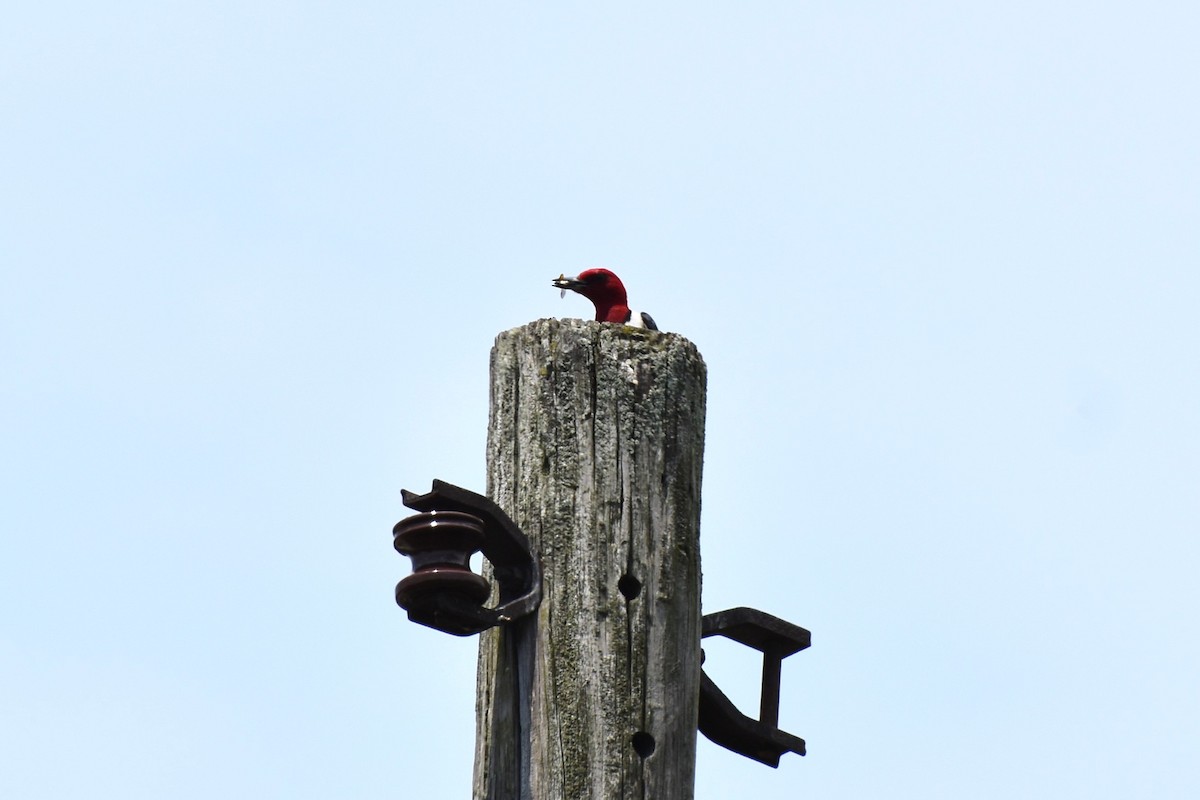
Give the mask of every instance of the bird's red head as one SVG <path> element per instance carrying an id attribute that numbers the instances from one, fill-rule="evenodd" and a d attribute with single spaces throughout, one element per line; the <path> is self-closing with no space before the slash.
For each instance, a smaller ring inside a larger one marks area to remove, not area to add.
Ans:
<path id="1" fill-rule="evenodd" d="M 625 323 L 630 315 L 625 287 L 617 276 L 609 270 L 601 268 L 587 269 L 574 278 L 561 277 L 552 284 L 561 289 L 574 291 L 590 299 L 596 308 L 596 320 L 603 322 Z"/>

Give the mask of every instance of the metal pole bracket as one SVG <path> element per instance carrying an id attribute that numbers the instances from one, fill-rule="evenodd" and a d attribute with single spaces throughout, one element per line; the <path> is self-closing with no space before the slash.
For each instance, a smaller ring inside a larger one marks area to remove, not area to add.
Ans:
<path id="1" fill-rule="evenodd" d="M 702 619 L 702 638 L 720 635 L 760 651 L 764 656 L 759 720 L 744 715 L 702 670 L 699 706 L 699 730 L 714 743 L 777 769 L 781 755 L 787 752 L 806 755 L 805 740 L 778 729 L 778 718 L 782 659 L 810 646 L 812 634 L 805 629 L 756 609 L 741 607 L 705 615 Z"/>

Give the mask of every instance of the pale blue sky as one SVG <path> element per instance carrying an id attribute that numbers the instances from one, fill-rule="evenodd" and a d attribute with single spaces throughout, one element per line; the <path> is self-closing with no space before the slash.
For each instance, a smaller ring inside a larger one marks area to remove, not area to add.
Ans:
<path id="1" fill-rule="evenodd" d="M 548 280 L 595 265 L 617 270 L 640 308 L 700 347 L 710 374 L 702 541 L 705 611 L 749 604 L 812 629 L 815 646 L 785 663 L 781 726 L 808 739 L 810 754 L 771 770 L 701 741 L 696 798 L 1192 798 L 1200 795 L 1200 586 L 1200 365 L 1196 319 L 1200 296 L 1200 7 L 1188 2 L 476 4 L 238 2 L 28 3 L 8 11 L 0 36 L 0 790 L 5 798 L 467 798 L 472 760 L 475 644 L 410 625 L 390 597 L 409 564 L 390 550 L 402 487 L 423 491 L 433 476 L 482 490 L 489 348 L 496 333 L 540 317 L 587 315 L 582 298 L 560 299 Z M 714 645 L 707 666 L 734 699 L 753 709 L 758 669 L 751 654 Z"/>

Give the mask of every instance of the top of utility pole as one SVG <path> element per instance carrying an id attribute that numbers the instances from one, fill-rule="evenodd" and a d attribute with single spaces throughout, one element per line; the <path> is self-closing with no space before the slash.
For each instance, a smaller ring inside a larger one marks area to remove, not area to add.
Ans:
<path id="1" fill-rule="evenodd" d="M 698 350 L 683 336 L 596 322 L 541 320 L 500 334 L 492 353 L 487 492 L 529 537 L 542 560 L 543 598 L 536 616 L 483 634 L 480 651 L 475 798 L 564 798 L 690 798 L 693 793 L 701 631 L 699 530 L 706 368 Z"/>

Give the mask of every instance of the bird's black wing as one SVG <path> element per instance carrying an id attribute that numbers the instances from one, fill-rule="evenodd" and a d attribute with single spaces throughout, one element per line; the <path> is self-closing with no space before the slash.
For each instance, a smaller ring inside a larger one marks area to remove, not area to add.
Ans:
<path id="1" fill-rule="evenodd" d="M 658 327 L 652 317 L 647 312 L 640 312 L 641 319 L 645 328 L 651 330 L 658 330 Z"/>

